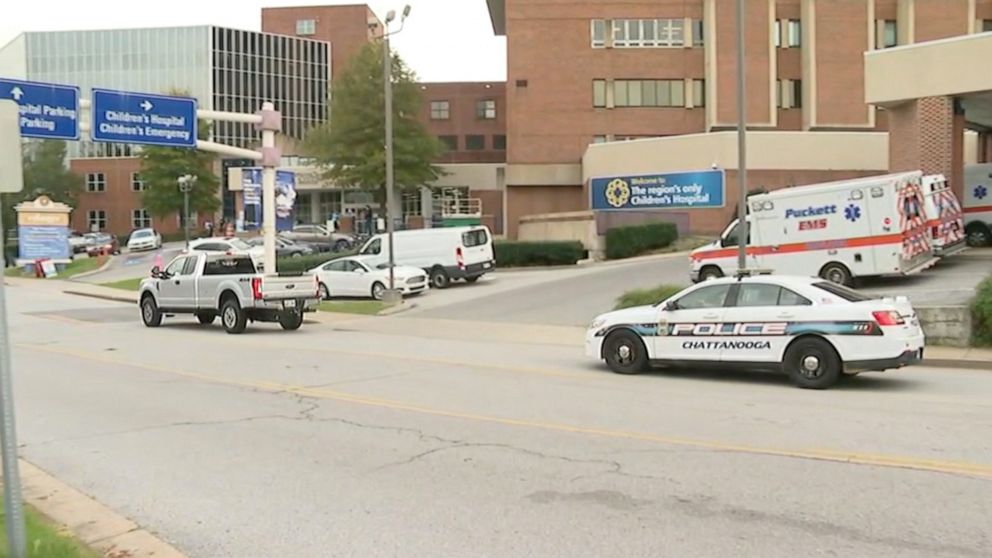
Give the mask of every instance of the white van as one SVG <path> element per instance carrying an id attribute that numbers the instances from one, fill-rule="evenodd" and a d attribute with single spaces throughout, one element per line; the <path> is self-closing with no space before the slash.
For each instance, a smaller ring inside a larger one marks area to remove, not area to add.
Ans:
<path id="1" fill-rule="evenodd" d="M 397 265 L 422 268 L 428 273 L 432 288 L 446 288 L 453 279 L 463 279 L 471 284 L 496 267 L 492 236 L 488 228 L 484 226 L 467 226 L 398 231 L 394 232 L 394 258 Z M 375 256 L 374 260 L 378 263 L 388 262 L 389 253 L 388 234 L 379 234 L 369 239 L 360 249 L 359 254 L 365 256 Z"/>
<path id="2" fill-rule="evenodd" d="M 992 245 L 992 163 L 965 165 L 965 181 L 963 203 L 965 229 L 969 245 L 978 247 Z"/>
<path id="3" fill-rule="evenodd" d="M 965 228 L 962 207 L 943 174 L 922 176 L 922 188 L 924 199 L 924 209 L 928 219 L 927 224 L 935 255 L 939 257 L 946 257 L 960 252 L 967 249 L 965 234 Z"/>
<path id="4" fill-rule="evenodd" d="M 815 275 L 840 284 L 851 285 L 855 277 L 916 273 L 936 263 L 924 206 L 921 172 L 917 171 L 788 188 L 748 197 L 747 265 L 749 269 L 763 269 L 797 275 Z M 691 278 L 695 281 L 736 274 L 739 226 L 735 219 L 716 242 L 691 251 Z"/>

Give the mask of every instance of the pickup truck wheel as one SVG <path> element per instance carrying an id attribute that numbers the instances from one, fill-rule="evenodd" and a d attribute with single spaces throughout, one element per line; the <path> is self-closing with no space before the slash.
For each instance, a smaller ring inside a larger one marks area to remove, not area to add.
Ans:
<path id="1" fill-rule="evenodd" d="M 302 326 L 304 319 L 303 313 L 296 310 L 285 310 L 279 314 L 279 323 L 284 330 L 291 331 L 297 330 Z"/>
<path id="2" fill-rule="evenodd" d="M 223 325 L 228 334 L 239 334 L 244 332 L 247 326 L 247 316 L 240 306 L 239 302 L 233 298 L 229 298 L 223 302 L 221 309 L 221 314 Z"/>
<path id="3" fill-rule="evenodd" d="M 209 325 L 213 323 L 216 318 L 216 312 L 211 311 L 209 312 L 199 312 L 195 315 L 198 321 L 201 325 Z"/>
<path id="4" fill-rule="evenodd" d="M 440 267 L 435 267 L 430 272 L 429 278 L 432 287 L 438 289 L 443 289 L 448 287 L 450 283 L 450 277 L 444 269 Z"/>
<path id="5" fill-rule="evenodd" d="M 143 322 L 146 327 L 157 327 L 161 325 L 163 316 L 156 303 L 153 297 L 149 295 L 143 298 L 141 304 L 141 312 Z"/>
<path id="6" fill-rule="evenodd" d="M 798 387 L 806 389 L 825 389 L 836 383 L 840 378 L 842 366 L 840 359 L 833 347 L 826 340 L 811 337 L 798 339 L 787 349 L 783 363 L 786 372 L 794 384 Z"/>

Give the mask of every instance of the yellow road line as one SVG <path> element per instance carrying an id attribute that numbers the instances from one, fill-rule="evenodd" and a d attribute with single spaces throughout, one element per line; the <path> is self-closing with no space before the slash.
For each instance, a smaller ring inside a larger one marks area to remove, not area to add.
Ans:
<path id="1" fill-rule="evenodd" d="M 939 460 L 907 456 L 876 454 L 825 449 L 782 449 L 706 440 L 665 436 L 640 432 L 596 428 L 515 418 L 491 416 L 434 408 L 407 402 L 362 396 L 334 390 L 290 385 L 257 380 L 241 380 L 177 370 L 146 364 L 128 362 L 94 353 L 19 343 L 22 348 L 185 377 L 217 384 L 257 389 L 270 392 L 285 392 L 303 396 L 433 416 L 540 430 L 572 433 L 605 438 L 633 440 L 665 445 L 697 448 L 715 451 L 789 458 L 953 474 L 992 479 L 992 464 Z"/>

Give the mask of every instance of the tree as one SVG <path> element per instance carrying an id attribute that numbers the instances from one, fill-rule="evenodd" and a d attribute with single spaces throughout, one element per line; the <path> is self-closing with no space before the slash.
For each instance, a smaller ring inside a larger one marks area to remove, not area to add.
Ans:
<path id="1" fill-rule="evenodd" d="M 41 195 L 46 195 L 55 201 L 65 203 L 71 206 L 76 206 L 77 196 L 82 189 L 84 180 L 82 176 L 73 173 L 66 167 L 66 145 L 64 141 L 50 140 L 24 142 L 22 149 L 22 157 L 24 185 L 22 192 L 3 195 L 2 199 L 4 228 L 11 229 L 16 227 L 16 214 L 14 208 L 18 203 L 27 200 L 32 200 Z"/>
<path id="2" fill-rule="evenodd" d="M 383 44 L 371 43 L 365 46 L 335 80 L 333 86 L 330 120 L 310 131 L 304 141 L 304 148 L 325 170 L 325 177 L 339 184 L 371 191 L 381 206 L 385 200 L 385 126 L 383 60 Z M 414 72 L 408 68 L 399 56 L 394 54 L 392 60 L 394 153 L 394 180 L 398 190 L 413 188 L 431 183 L 444 173 L 432 163 L 442 151 L 439 141 L 428 133 L 417 117 L 421 102 Z"/>
<path id="3" fill-rule="evenodd" d="M 189 195 L 191 212 L 214 213 L 220 206 L 218 195 L 218 179 L 212 168 L 216 157 L 213 153 L 195 149 L 149 146 L 143 149 L 140 156 L 141 162 L 140 176 L 146 186 L 142 196 L 142 202 L 146 210 L 154 217 L 161 218 L 177 213 L 182 214 L 184 207 L 183 193 L 179 189 L 177 181 L 179 177 L 189 174 L 196 176 L 197 180 Z M 198 121 L 198 138 L 204 140 L 209 138 L 210 128 L 209 123 Z"/>

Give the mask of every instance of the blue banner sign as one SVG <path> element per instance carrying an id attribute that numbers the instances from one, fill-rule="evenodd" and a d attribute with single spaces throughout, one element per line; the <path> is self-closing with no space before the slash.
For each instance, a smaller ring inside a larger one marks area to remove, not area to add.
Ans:
<path id="1" fill-rule="evenodd" d="M 296 185 L 296 175 L 293 171 L 277 170 L 275 185 L 276 231 L 287 231 L 292 230 L 295 224 L 295 204 L 297 196 Z M 242 168 L 243 202 L 246 228 L 250 230 L 261 226 L 263 218 L 262 168 Z"/>
<path id="2" fill-rule="evenodd" d="M 51 259 L 56 260 L 71 260 L 69 242 L 69 227 L 61 226 L 27 225 L 19 225 L 18 232 L 19 260 Z"/>
<path id="3" fill-rule="evenodd" d="M 18 105 L 21 137 L 49 139 L 79 140 L 79 87 L 0 78 L 0 99 L 14 100 Z"/>
<path id="4" fill-rule="evenodd" d="M 197 99 L 98 89 L 94 87 L 92 105 L 93 120 L 91 136 L 94 141 L 194 148 L 197 140 Z"/>
<path id="5" fill-rule="evenodd" d="M 591 178 L 590 182 L 591 206 L 592 210 L 609 211 L 656 209 L 687 209 L 723 207 L 725 198 L 725 176 L 723 170 L 707 170 L 701 171 Z"/>

